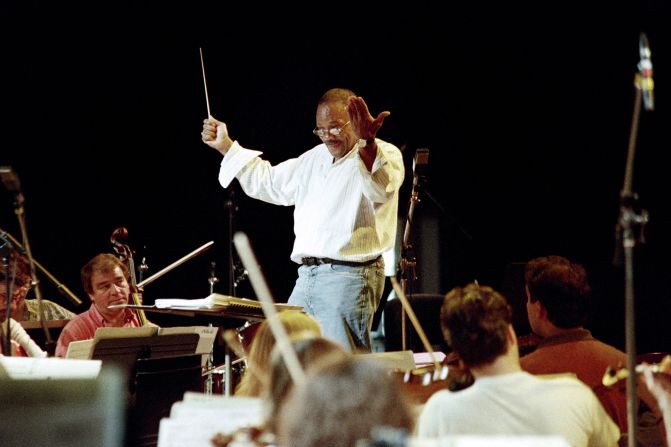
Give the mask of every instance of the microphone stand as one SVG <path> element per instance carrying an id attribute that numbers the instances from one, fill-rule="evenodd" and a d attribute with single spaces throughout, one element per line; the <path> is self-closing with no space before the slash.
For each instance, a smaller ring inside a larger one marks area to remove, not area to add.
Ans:
<path id="1" fill-rule="evenodd" d="M 4 243 L 0 248 L 2 251 L 2 258 L 3 270 L 5 273 L 5 279 L 7 295 L 6 304 L 6 330 L 2 333 L 3 349 L 4 355 L 11 356 L 11 337 L 10 326 L 11 314 L 12 290 L 13 281 L 10 282 L 9 265 L 9 258 L 11 251 L 11 247 L 8 243 Z M 15 274 L 11 276 L 15 276 Z"/>
<path id="2" fill-rule="evenodd" d="M 620 196 L 620 210 L 616 227 L 616 239 L 617 243 L 614 261 L 614 265 L 621 265 L 622 251 L 624 255 L 625 283 L 625 330 L 626 336 L 627 370 L 631 372 L 627 377 L 626 387 L 627 393 L 628 441 L 628 447 L 635 447 L 637 435 L 636 392 L 637 387 L 635 370 L 636 360 L 634 287 L 633 249 L 638 241 L 644 244 L 644 228 L 648 221 L 648 212 L 644 210 L 637 214 L 633 207 L 639 196 L 632 192 L 633 165 L 635 156 L 635 148 L 638 131 L 642 99 L 641 87 L 638 75 L 635 82 L 636 91 L 625 171 L 624 183 Z M 638 235 L 634 234 L 637 226 L 639 231 Z"/>
<path id="3" fill-rule="evenodd" d="M 15 213 L 19 222 L 25 254 L 29 264 L 31 279 L 31 284 L 34 288 L 38 306 L 38 319 L 45 335 L 45 350 L 52 354 L 54 350 L 54 344 L 50 332 L 47 327 L 44 315 L 44 311 L 42 301 L 42 296 L 39 282 L 37 279 L 35 262 L 33 258 L 28 238 L 25 220 L 25 212 L 23 206 L 25 200 L 21 190 L 16 190 L 14 196 Z"/>
<path id="4" fill-rule="evenodd" d="M 401 254 L 399 265 L 401 291 L 412 300 L 413 281 L 417 279 L 416 274 L 416 259 L 412 246 L 409 242 L 411 229 L 416 205 L 420 200 L 419 195 L 419 191 L 421 184 L 426 178 L 419 173 L 417 169 L 414 169 L 414 176 L 407 218 L 402 241 Z M 407 343 L 406 324 L 406 311 L 402 305 L 401 314 L 401 327 L 402 349 L 405 352 Z"/>
<path id="5" fill-rule="evenodd" d="M 43 266 L 39 262 L 33 258 L 33 262 L 38 270 L 49 279 L 59 292 L 65 297 L 71 301 L 74 305 L 78 306 L 82 304 L 82 300 L 73 293 L 66 285 L 62 283 L 55 277 Z M 24 247 L 9 233 L 0 228 L 0 239 L 10 242 L 16 251 L 23 255 L 26 253 Z"/>

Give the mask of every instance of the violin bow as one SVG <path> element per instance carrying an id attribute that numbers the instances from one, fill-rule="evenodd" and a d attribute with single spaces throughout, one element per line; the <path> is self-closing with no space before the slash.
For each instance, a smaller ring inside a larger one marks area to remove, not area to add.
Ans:
<path id="1" fill-rule="evenodd" d="M 235 247 L 245 268 L 248 272 L 249 278 L 255 292 L 261 304 L 262 309 L 267 320 L 271 331 L 275 338 L 277 346 L 295 385 L 301 383 L 305 380 L 305 374 L 302 368 L 285 329 L 279 320 L 272 295 L 256 258 L 251 247 L 248 237 L 244 232 L 237 231 L 233 239 Z"/>
<path id="2" fill-rule="evenodd" d="M 399 283 L 395 277 L 391 277 L 391 281 L 393 288 L 401 302 L 401 303 L 419 336 L 426 350 L 429 354 L 434 364 L 437 372 L 441 369 L 441 366 L 437 359 L 428 339 L 408 300 Z"/>

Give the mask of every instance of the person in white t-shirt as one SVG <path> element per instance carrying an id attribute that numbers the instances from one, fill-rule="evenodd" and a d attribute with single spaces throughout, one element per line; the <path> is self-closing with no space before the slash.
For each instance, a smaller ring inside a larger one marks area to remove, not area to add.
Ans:
<path id="1" fill-rule="evenodd" d="M 599 446 L 615 447 L 620 437 L 620 432 L 589 387 L 573 377 L 541 378 L 522 371 L 520 366 L 517 339 L 512 324 L 512 310 L 504 297 L 490 287 L 470 284 L 463 288 L 457 287 L 447 294 L 441 309 L 441 322 L 446 340 L 473 374 L 475 381 L 473 385 L 460 391 L 439 391 L 428 400 L 420 415 L 416 431 L 419 437 L 437 437 L 453 435 L 548 435 L 563 436 L 572 447 Z"/>
<path id="2" fill-rule="evenodd" d="M 223 155 L 219 176 L 220 185 L 227 187 L 235 177 L 247 195 L 274 204 L 294 207 L 294 224 L 295 240 L 290 259 L 300 265 L 296 284 L 288 302 L 302 307 L 319 321 L 325 337 L 335 340 L 348 349 L 369 351 L 371 346 L 370 333 L 374 314 L 383 293 L 385 275 L 382 254 L 395 246 L 399 189 L 404 179 L 403 156 L 397 147 L 376 137 L 378 132 L 389 112 L 383 111 L 374 119 L 363 99 L 350 90 L 337 88 L 326 91 L 317 104 L 315 133 L 322 143 L 296 157 L 273 166 L 260 158 L 261 152 L 244 148 L 230 137 L 226 124 L 210 116 L 204 122 L 201 138 L 203 142 Z"/>

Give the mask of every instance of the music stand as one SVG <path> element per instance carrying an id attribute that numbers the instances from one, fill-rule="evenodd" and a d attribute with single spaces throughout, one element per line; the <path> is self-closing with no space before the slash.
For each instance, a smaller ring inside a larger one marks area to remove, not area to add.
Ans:
<path id="1" fill-rule="evenodd" d="M 195 354 L 200 337 L 197 333 L 181 334 L 153 335 L 145 337 L 107 338 L 99 339 L 96 343 L 91 358 L 114 364 L 126 372 L 128 379 L 128 390 L 127 401 L 128 405 L 127 438 L 129 445 L 155 445 L 157 439 L 160 419 L 169 415 L 170 408 L 174 402 L 180 400 L 186 391 L 201 391 L 202 354 Z"/>
<path id="2" fill-rule="evenodd" d="M 183 356 L 195 354 L 200 335 L 192 333 L 190 334 L 173 334 L 156 336 L 100 339 L 95 345 L 91 358 L 115 363 L 127 370 L 134 369 L 137 359 L 152 359 Z"/>

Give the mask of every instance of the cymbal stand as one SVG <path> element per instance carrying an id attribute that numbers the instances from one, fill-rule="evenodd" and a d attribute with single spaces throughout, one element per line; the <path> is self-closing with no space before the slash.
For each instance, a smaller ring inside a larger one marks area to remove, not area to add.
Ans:
<path id="1" fill-rule="evenodd" d="M 208 371 L 205 386 L 205 394 L 211 395 L 213 387 L 214 351 L 214 345 L 209 354 L 206 365 L 207 371 Z M 210 294 L 214 293 L 214 285 L 220 280 L 216 275 L 216 262 L 212 261 L 210 268 L 210 275 L 208 279 L 209 287 Z M 207 326 L 212 327 L 211 321 Z"/>
<path id="2" fill-rule="evenodd" d="M 616 228 L 616 247 L 614 263 L 620 266 L 622 262 L 622 253 L 624 253 L 625 285 L 625 323 L 627 362 L 627 371 L 634 371 L 636 366 L 635 320 L 633 249 L 637 242 L 645 243 L 644 228 L 648 221 L 648 214 L 646 210 L 641 210 L 639 214 L 633 209 L 638 197 L 632 190 L 633 168 L 641 107 L 643 98 L 642 91 L 646 95 L 645 106 L 646 110 L 653 110 L 652 91 L 652 66 L 649 58 L 650 54 L 646 36 L 642 33 L 640 39 L 641 64 L 638 65 L 641 72 L 636 74 L 635 81 L 636 92 L 625 171 L 624 183 L 620 195 L 620 211 Z M 637 416 L 636 411 L 637 389 L 636 374 L 628 374 L 626 385 L 627 394 L 628 447 L 635 447 L 637 436 Z M 649 64 L 648 73 L 644 71 L 644 60 Z M 646 77 L 649 82 L 645 83 Z"/>
<path id="3" fill-rule="evenodd" d="M 236 296 L 236 290 L 239 282 L 236 277 L 236 264 L 234 256 L 234 244 L 233 240 L 234 230 L 234 221 L 235 213 L 239 210 L 235 201 L 235 191 L 232 186 L 227 189 L 228 197 L 225 203 L 225 207 L 228 213 L 228 233 L 229 255 L 229 296 Z M 231 396 L 232 371 L 231 368 L 231 351 L 227 342 L 224 348 L 224 396 Z"/>

